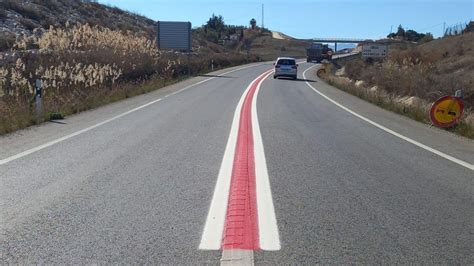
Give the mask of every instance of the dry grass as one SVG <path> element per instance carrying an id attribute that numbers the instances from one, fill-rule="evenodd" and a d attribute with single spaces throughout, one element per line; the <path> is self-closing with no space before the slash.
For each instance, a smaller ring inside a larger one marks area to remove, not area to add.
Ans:
<path id="1" fill-rule="evenodd" d="M 18 56 L 13 62 L 4 61 L 0 62 L 0 134 L 7 133 L 36 123 L 33 104 L 34 94 L 33 84 L 36 79 L 42 79 L 44 88 L 43 105 L 45 117 L 40 120 L 47 120 L 50 113 L 60 113 L 67 115 L 159 88 L 188 76 L 207 72 L 210 68 L 211 59 L 217 69 L 257 60 L 255 56 L 249 57 L 236 54 L 221 54 L 195 55 L 188 59 L 185 55 L 168 53 L 163 54 L 158 51 L 153 40 L 131 32 L 113 31 L 102 27 L 85 25 L 77 25 L 62 29 L 52 28 L 39 38 L 31 37 L 18 38 L 15 45 Z M 39 47 L 38 51 L 33 52 L 24 50 L 32 46 Z"/>

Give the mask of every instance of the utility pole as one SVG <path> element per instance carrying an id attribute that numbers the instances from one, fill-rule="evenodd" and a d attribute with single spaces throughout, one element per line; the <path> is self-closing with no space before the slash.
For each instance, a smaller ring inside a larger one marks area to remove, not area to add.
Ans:
<path id="1" fill-rule="evenodd" d="M 443 29 L 442 36 L 443 38 L 446 32 L 446 22 L 443 22 Z"/>
<path id="2" fill-rule="evenodd" d="M 262 30 L 264 27 L 264 5 L 262 2 Z"/>

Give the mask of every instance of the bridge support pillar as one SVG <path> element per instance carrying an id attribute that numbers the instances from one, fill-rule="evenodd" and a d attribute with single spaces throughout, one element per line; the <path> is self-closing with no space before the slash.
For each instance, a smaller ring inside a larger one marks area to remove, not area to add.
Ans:
<path id="1" fill-rule="evenodd" d="M 337 42 L 335 42 L 335 51 L 333 52 L 337 52 Z"/>

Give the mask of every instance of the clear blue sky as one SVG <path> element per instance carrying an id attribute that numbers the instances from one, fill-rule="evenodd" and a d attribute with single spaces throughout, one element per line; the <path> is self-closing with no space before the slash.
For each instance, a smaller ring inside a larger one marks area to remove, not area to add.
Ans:
<path id="1" fill-rule="evenodd" d="M 403 0 L 399 1 L 371 0 L 353 1 L 347 0 L 273 0 L 251 1 L 253 0 L 235 1 L 211 0 L 99 0 L 99 2 L 138 13 L 154 20 L 173 21 L 191 21 L 194 27 L 204 24 L 213 13 L 223 15 L 226 24 L 241 25 L 248 25 L 250 19 L 255 18 L 261 25 L 261 6 L 263 2 L 265 9 L 265 27 L 299 38 L 333 37 L 379 38 L 385 36 L 389 33 L 392 25 L 395 32 L 398 25 L 402 24 L 405 29 L 413 29 L 420 32 L 431 32 L 436 36 L 441 35 L 444 21 L 447 26 L 462 22 L 467 22 L 474 18 L 474 0 Z"/>

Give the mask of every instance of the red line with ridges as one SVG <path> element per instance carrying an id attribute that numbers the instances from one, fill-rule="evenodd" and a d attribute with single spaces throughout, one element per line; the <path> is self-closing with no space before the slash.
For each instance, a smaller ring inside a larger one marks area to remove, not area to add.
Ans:
<path id="1" fill-rule="evenodd" d="M 270 71 L 267 71 L 255 80 L 251 84 L 242 106 L 240 117 L 238 134 L 232 172 L 230 192 L 222 244 L 222 249 L 235 249 L 254 250 L 259 249 L 258 219 L 256 197 L 256 183 L 252 121 L 251 110 L 253 97 L 258 86 Z"/>

